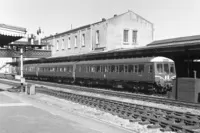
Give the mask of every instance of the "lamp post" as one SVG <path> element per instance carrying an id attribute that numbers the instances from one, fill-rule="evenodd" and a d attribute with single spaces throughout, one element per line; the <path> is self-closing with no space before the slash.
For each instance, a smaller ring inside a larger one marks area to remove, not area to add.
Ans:
<path id="1" fill-rule="evenodd" d="M 21 87 L 21 91 L 23 91 L 23 86 L 25 82 L 25 79 L 23 77 L 23 47 L 21 47 L 20 50 L 20 70 L 21 68 L 20 73 L 20 79 Z"/>

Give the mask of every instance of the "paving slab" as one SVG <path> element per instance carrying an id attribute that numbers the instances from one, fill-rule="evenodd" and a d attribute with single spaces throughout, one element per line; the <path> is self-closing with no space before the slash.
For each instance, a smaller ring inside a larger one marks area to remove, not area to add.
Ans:
<path id="1" fill-rule="evenodd" d="M 3 102 L 0 103 L 0 133 L 14 133 L 12 132 L 19 133 L 130 133 L 130 131 L 119 128 L 115 126 L 84 117 L 72 114 L 69 113 L 59 109 L 54 106 L 48 105 L 37 101 L 33 99 L 31 99 L 31 96 L 27 96 L 23 94 L 17 93 L 12 93 L 4 91 L 0 93 L 0 95 Z"/>
<path id="2" fill-rule="evenodd" d="M 15 99 L 5 95 L 0 92 L 0 104 L 14 103 L 20 103 L 20 100 Z"/>

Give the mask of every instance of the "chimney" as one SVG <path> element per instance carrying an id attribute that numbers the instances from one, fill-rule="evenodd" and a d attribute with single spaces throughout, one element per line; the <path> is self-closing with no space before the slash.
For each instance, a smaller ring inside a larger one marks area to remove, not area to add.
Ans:
<path id="1" fill-rule="evenodd" d="M 114 14 L 114 17 L 117 17 L 117 14 Z"/>
<path id="2" fill-rule="evenodd" d="M 102 18 L 102 21 L 106 21 L 106 19 L 104 18 Z"/>

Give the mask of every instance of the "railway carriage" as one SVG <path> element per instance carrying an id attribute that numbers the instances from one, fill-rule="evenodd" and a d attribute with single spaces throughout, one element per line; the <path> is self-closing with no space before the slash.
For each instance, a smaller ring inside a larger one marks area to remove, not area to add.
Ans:
<path id="1" fill-rule="evenodd" d="M 147 57 L 145 58 L 136 58 L 122 59 L 102 60 L 98 60 L 84 61 L 74 62 L 52 63 L 34 64 L 24 65 L 25 71 L 24 75 L 28 78 L 33 78 L 37 77 L 37 79 L 61 82 L 74 83 L 95 86 L 93 85 L 104 86 L 110 86 L 116 89 L 127 89 L 133 91 L 151 92 L 160 93 L 164 93 L 172 87 L 172 79 L 176 77 L 174 64 L 172 60 L 164 57 Z"/>
<path id="2" fill-rule="evenodd" d="M 42 80 L 46 80 L 62 82 L 68 82 L 68 83 L 74 80 L 73 76 L 74 68 L 75 70 L 74 64 L 76 63 L 72 62 L 65 62 L 61 63 L 49 63 L 38 65 L 38 69 L 39 69 L 38 73 L 38 77 L 42 79 Z"/>
<path id="3" fill-rule="evenodd" d="M 78 62 L 77 64 L 76 77 L 76 81 L 79 82 L 88 84 L 109 85 L 113 87 L 118 88 L 128 89 L 134 91 L 141 91 L 145 92 L 154 91 L 160 93 L 164 93 L 167 89 L 171 88 L 172 83 L 171 85 L 172 78 L 174 78 L 175 74 L 174 64 L 172 60 L 164 57 L 152 57 L 148 58 L 136 58 L 124 59 L 104 60 L 86 61 Z"/>
<path id="4" fill-rule="evenodd" d="M 37 71 L 38 67 L 38 64 L 27 64 L 25 65 L 24 66 L 24 77 L 30 79 L 37 79 L 38 75 L 37 74 L 38 69 Z"/>

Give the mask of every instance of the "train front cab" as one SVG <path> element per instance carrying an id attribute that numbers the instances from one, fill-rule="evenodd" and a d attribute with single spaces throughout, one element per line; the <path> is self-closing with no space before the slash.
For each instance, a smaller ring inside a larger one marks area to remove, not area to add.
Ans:
<path id="1" fill-rule="evenodd" d="M 177 78 L 176 77 L 175 66 L 173 61 L 169 59 L 168 60 L 168 61 L 159 62 L 155 62 L 154 64 L 155 72 L 155 81 L 157 86 L 163 89 L 161 90 L 159 91 L 168 91 L 172 89 L 172 85 L 173 79 Z"/>

